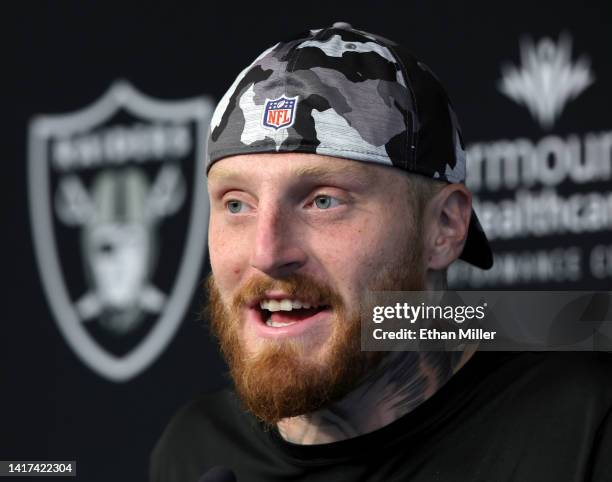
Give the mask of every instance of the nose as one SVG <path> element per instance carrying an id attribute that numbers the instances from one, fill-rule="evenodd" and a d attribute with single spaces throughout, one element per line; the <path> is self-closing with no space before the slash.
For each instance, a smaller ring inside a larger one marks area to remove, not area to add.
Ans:
<path id="1" fill-rule="evenodd" d="M 289 212 L 284 211 L 278 207 L 269 206 L 269 207 L 260 206 L 257 217 L 256 231 L 250 266 L 274 278 L 285 278 L 306 264 L 307 257 L 299 238 L 299 221 Z"/>

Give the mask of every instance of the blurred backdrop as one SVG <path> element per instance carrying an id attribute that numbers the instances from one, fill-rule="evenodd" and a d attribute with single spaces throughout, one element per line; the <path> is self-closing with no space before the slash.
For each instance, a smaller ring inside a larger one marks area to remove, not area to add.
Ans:
<path id="1" fill-rule="evenodd" d="M 447 87 L 462 126 L 468 154 L 468 178 L 478 213 L 495 251 L 495 267 L 487 273 L 458 264 L 449 274 L 451 286 L 464 288 L 567 289 L 609 289 L 612 284 L 612 62 L 612 3 L 601 0 L 590 2 L 477 1 L 471 2 L 430 1 L 339 3 L 217 3 L 14 2 L 3 7 L 3 198 L 3 305 L 0 442 L 0 460 L 77 460 L 80 481 L 145 481 L 149 453 L 173 412 L 196 395 L 225 386 L 224 367 L 200 313 L 205 298 L 201 283 L 210 270 L 207 258 L 207 196 L 201 162 L 208 121 L 214 106 L 242 68 L 267 47 L 304 30 L 343 21 L 405 44 L 436 73 Z"/>

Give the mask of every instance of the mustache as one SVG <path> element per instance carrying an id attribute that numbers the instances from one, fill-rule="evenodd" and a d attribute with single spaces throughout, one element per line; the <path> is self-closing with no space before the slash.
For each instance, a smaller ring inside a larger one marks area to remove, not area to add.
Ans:
<path id="1" fill-rule="evenodd" d="M 267 292 L 278 291 L 285 293 L 290 297 L 304 300 L 321 305 L 329 305 L 333 307 L 337 307 L 343 304 L 340 294 L 330 286 L 320 281 L 309 275 L 295 273 L 283 279 L 276 279 L 268 277 L 260 276 L 253 277 L 246 281 L 232 300 L 231 304 L 234 308 L 238 308 L 251 305 L 255 302 L 265 297 Z"/>
<path id="2" fill-rule="evenodd" d="M 341 298 L 330 285 L 300 273 L 283 279 L 275 279 L 257 274 L 240 286 L 235 286 L 236 294 L 222 300 L 221 293 L 212 274 L 207 279 L 209 292 L 209 317 L 211 334 L 218 339 L 221 352 L 227 363 L 234 387 L 244 408 L 268 425 L 273 426 L 281 419 L 315 411 L 348 393 L 376 360 L 372 355 L 378 356 L 378 352 L 360 352 L 360 321 L 348 313 Z M 328 345 L 327 357 L 311 357 L 307 345 L 298 340 L 262 343 L 255 350 L 249 351 L 242 327 L 244 322 L 243 311 L 254 300 L 272 290 L 283 292 L 292 297 L 319 300 L 324 304 L 333 306 L 334 316 L 330 332 L 324 343 Z"/>

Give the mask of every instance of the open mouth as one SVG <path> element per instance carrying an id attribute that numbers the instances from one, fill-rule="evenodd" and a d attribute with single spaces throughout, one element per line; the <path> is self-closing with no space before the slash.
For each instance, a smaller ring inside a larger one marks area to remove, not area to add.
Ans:
<path id="1" fill-rule="evenodd" d="M 320 304 L 312 304 L 308 302 L 297 299 L 265 299 L 260 301 L 258 306 L 261 322 L 270 327 L 279 328 L 292 325 L 309 319 L 322 312 L 330 309 L 330 305 Z"/>

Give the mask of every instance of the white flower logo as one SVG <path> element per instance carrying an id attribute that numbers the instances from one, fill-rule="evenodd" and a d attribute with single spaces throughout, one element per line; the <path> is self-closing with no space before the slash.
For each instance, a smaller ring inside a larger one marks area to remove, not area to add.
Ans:
<path id="1" fill-rule="evenodd" d="M 567 34 L 561 34 L 557 45 L 550 37 L 543 38 L 536 46 L 531 39 L 526 38 L 521 41 L 521 67 L 516 67 L 510 64 L 502 65 L 502 78 L 498 84 L 499 90 L 514 101 L 527 107 L 532 115 L 544 129 L 550 130 L 568 102 L 575 98 L 594 82 L 594 76 L 590 70 L 590 62 L 584 55 L 573 64 L 571 58 L 571 37 Z"/>

